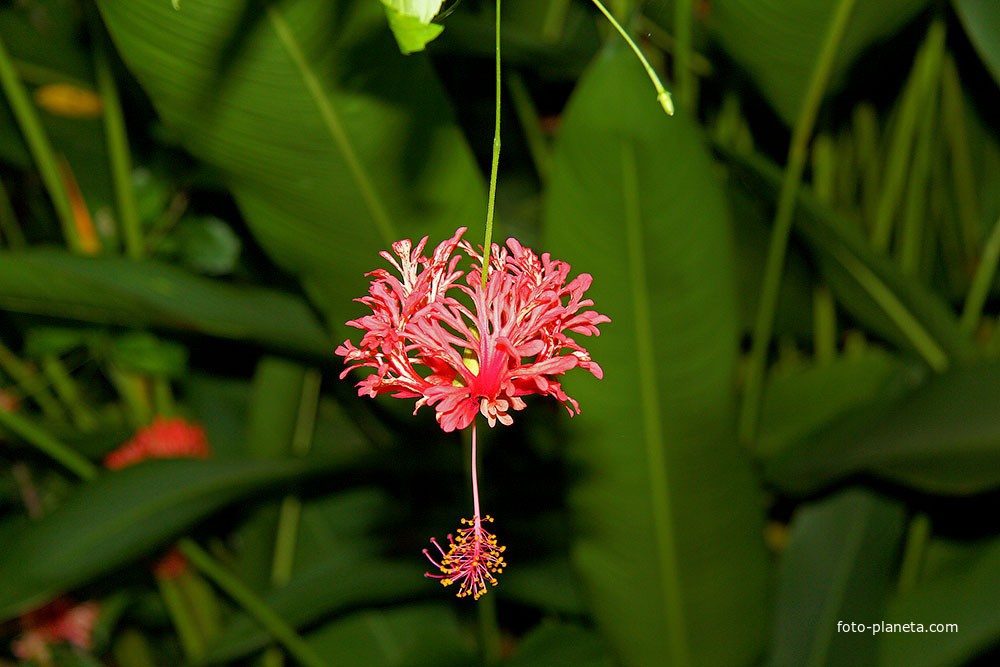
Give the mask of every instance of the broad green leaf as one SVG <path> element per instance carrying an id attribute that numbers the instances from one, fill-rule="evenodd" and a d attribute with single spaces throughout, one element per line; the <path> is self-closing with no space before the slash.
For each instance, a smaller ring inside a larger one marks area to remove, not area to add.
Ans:
<path id="1" fill-rule="evenodd" d="M 952 4 L 962 22 L 968 36 L 983 61 L 992 74 L 995 81 L 1000 85 L 1000 5 L 994 0 L 953 0 Z"/>
<path id="2" fill-rule="evenodd" d="M 794 124 L 804 99 L 811 75 L 839 0 L 717 0 L 712 2 L 708 22 L 710 32 L 728 54 L 753 77 L 765 97 L 788 125 Z M 882 39 L 896 32 L 928 4 L 927 0 L 870 0 L 856 3 L 848 27 L 834 63 L 829 89 L 832 93 L 842 86 L 850 69 L 864 51 Z"/>
<path id="3" fill-rule="evenodd" d="M 779 565 L 774 629 L 769 664 L 778 667 L 811 667 L 830 666 L 861 667 L 875 664 L 877 638 L 869 631 L 848 632 L 838 627 L 838 622 L 870 624 L 885 620 L 885 604 L 890 588 L 895 582 L 896 555 L 905 529 L 905 510 L 901 503 L 883 498 L 861 489 L 853 489 L 799 509 L 790 527 L 790 540 Z"/>
<path id="4" fill-rule="evenodd" d="M 275 290 L 236 286 L 195 276 L 179 268 L 153 260 L 138 262 L 116 257 L 85 258 L 54 250 L 32 250 L 24 252 L 0 253 L 0 307 L 14 311 L 43 314 L 86 321 L 137 327 L 153 326 L 254 342 L 280 349 L 318 356 L 328 356 L 333 348 L 325 333 L 305 303 L 295 297 Z"/>
<path id="5" fill-rule="evenodd" d="M 782 488 L 793 493 L 810 493 L 854 474 L 869 473 L 924 491 L 945 494 L 972 494 L 997 488 L 1000 484 L 1000 363 L 996 360 L 958 368 L 931 377 L 919 387 L 902 395 L 893 392 L 852 410 L 825 429 L 811 435 L 765 463 L 765 476 Z"/>
<path id="6" fill-rule="evenodd" d="M 898 595 L 888 606 L 885 621 L 892 624 L 921 623 L 927 630 L 930 623 L 956 623 L 958 631 L 936 632 L 896 632 L 879 636 L 880 664 L 888 667 L 905 664 L 909 667 L 943 667 L 966 664 L 977 655 L 995 646 L 1000 636 L 1000 606 L 997 601 L 1000 590 L 1000 540 L 994 539 L 981 545 L 979 555 L 962 569 L 923 582 L 910 592 Z"/>
<path id="7" fill-rule="evenodd" d="M 568 560 L 554 558 L 546 561 L 527 563 L 518 563 L 518 567 L 504 571 L 503 582 L 503 598 L 541 609 L 551 613 L 582 616 L 588 612 L 580 586 Z"/>
<path id="8" fill-rule="evenodd" d="M 940 296 L 902 274 L 896 264 L 875 252 L 856 226 L 818 201 L 808 192 L 800 190 L 794 230 L 808 243 L 840 305 L 861 322 L 905 349 L 917 353 L 933 370 L 944 370 L 953 362 L 973 357 L 972 343 L 960 332 L 954 313 Z M 767 188 L 776 194 L 781 180 L 781 170 L 762 156 L 726 153 L 734 172 L 733 185 L 759 193 Z"/>
<path id="9" fill-rule="evenodd" d="M 38 522 L 23 524 L 0 554 L 0 619 L 12 618 L 35 605 L 128 563 L 162 545 L 216 510 L 238 499 L 250 497 L 268 488 L 306 477 L 327 473 L 341 464 L 333 458 L 320 460 L 246 461 L 211 461 L 183 459 L 149 461 L 118 471 L 102 474 L 93 481 L 83 484 L 54 511 Z"/>
<path id="10" fill-rule="evenodd" d="M 397 239 L 430 234 L 436 241 L 483 217 L 485 198 L 478 168 L 451 115 L 442 90 L 425 57 L 400 55 L 385 29 L 379 3 L 320 0 L 269 1 L 225 0 L 186 3 L 180 12 L 160 0 L 101 0 L 98 5 L 119 52 L 152 100 L 164 122 L 191 153 L 221 172 L 257 240 L 282 267 L 301 278 L 330 319 L 339 323 L 358 313 L 351 299 L 365 293 L 364 273 L 381 264 L 376 252 Z"/>
<path id="11" fill-rule="evenodd" d="M 308 626 L 321 619 L 346 609 L 385 604 L 414 598 L 428 592 L 429 581 L 423 576 L 422 567 L 418 561 L 395 562 L 358 552 L 353 554 L 341 553 L 299 572 L 284 586 L 263 595 L 264 601 L 294 627 L 300 628 Z M 270 634 L 251 617 L 244 612 L 236 615 L 209 649 L 206 658 L 206 662 L 226 662 L 233 661 L 265 646 L 273 640 Z"/>
<path id="12" fill-rule="evenodd" d="M 229 225 L 222 220 L 213 216 L 187 216 L 181 220 L 171 235 L 166 238 L 160 248 L 166 250 L 164 254 L 177 256 L 183 265 L 196 272 L 208 275 L 225 275 L 233 272 L 238 262 L 243 243 Z"/>
<path id="13" fill-rule="evenodd" d="M 555 665 L 571 665 L 575 667 L 610 667 L 614 663 L 600 637 L 580 626 L 553 622 L 543 622 L 524 637 L 519 643 L 514 655 L 500 664 L 504 667 L 549 667 Z"/>
<path id="14" fill-rule="evenodd" d="M 187 370 L 188 350 L 180 344 L 164 340 L 144 332 L 128 332 L 113 339 L 108 350 L 108 359 L 125 371 L 167 378 L 181 378 Z"/>
<path id="15" fill-rule="evenodd" d="M 473 644 L 460 627 L 452 603 L 440 603 L 369 609 L 332 622 L 311 634 L 308 639 L 315 649 L 339 667 L 424 667 L 428 665 L 457 665 L 476 664 Z"/>
<path id="16" fill-rule="evenodd" d="M 877 348 L 870 348 L 859 354 L 846 354 L 826 363 L 811 364 L 786 373 L 774 374 L 769 378 L 764 394 L 759 438 L 753 454 L 759 458 L 767 459 L 834 420 L 850 409 L 867 403 L 882 395 L 887 385 L 902 382 L 915 382 L 914 373 L 919 377 L 919 369 L 911 369 L 899 358 Z"/>
<path id="17" fill-rule="evenodd" d="M 546 251 L 570 261 L 575 272 L 592 273 L 595 308 L 611 318 L 599 338 L 582 341 L 605 370 L 604 380 L 571 373 L 565 384 L 584 412 L 571 423 L 574 437 L 569 448 L 582 472 L 571 502 L 581 532 L 572 552 L 599 626 L 625 665 L 750 664 L 761 650 L 764 632 L 765 561 L 760 498 L 748 463 L 734 438 L 734 381 L 737 351 L 737 325 L 731 231 L 725 198 L 694 124 L 682 114 L 667 118 L 651 96 L 641 68 L 626 50 L 604 52 L 583 77 L 567 109 L 556 148 L 545 214 Z"/>
<path id="18" fill-rule="evenodd" d="M 404 0 L 382 0 L 391 29 L 401 52 L 406 55 L 423 50 L 429 42 L 434 40 L 443 30 L 443 26 L 430 22 L 442 3 L 437 0 L 417 3 Z M 424 5 L 421 7 L 406 7 L 409 5 Z"/>

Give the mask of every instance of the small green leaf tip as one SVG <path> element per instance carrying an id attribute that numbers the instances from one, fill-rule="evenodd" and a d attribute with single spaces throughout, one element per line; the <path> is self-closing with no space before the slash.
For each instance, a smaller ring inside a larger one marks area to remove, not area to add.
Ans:
<path id="1" fill-rule="evenodd" d="M 666 91 L 664 91 L 658 94 L 657 99 L 661 106 L 668 115 L 673 116 L 674 114 L 674 107 L 670 93 Z"/>
<path id="2" fill-rule="evenodd" d="M 171 3 L 174 10 L 179 11 L 180 9 L 180 0 L 171 0 Z"/>

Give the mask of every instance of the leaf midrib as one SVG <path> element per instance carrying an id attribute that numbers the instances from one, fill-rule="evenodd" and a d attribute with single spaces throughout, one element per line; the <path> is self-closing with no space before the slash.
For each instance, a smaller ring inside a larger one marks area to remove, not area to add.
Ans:
<path id="1" fill-rule="evenodd" d="M 666 612 L 669 664 L 680 667 L 691 664 L 683 602 L 681 594 L 677 550 L 670 524 L 673 513 L 669 493 L 663 428 L 659 409 L 660 393 L 655 372 L 653 336 L 650 305 L 646 285 L 646 271 L 641 224 L 641 216 L 636 159 L 633 146 L 626 141 L 622 146 L 622 171 L 624 210 L 630 289 L 635 320 L 635 342 L 638 360 L 639 386 L 643 419 L 643 442 L 646 449 L 659 574 L 659 580 Z"/>
<path id="2" fill-rule="evenodd" d="M 342 121 L 330 98 L 326 95 L 318 76 L 307 60 L 302 47 L 287 22 L 271 2 L 266 2 L 266 7 L 268 19 L 278 39 L 288 54 L 301 77 L 310 96 L 316 105 L 324 124 L 334 143 L 341 153 L 369 211 L 376 228 L 387 246 L 398 238 L 393 224 L 379 197 L 374 184 L 368 172 L 362 164 L 348 136 Z"/>

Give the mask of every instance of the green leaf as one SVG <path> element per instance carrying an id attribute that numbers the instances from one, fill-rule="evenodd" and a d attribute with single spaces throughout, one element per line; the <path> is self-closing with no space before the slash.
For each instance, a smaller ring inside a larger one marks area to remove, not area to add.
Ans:
<path id="1" fill-rule="evenodd" d="M 883 498 L 861 489 L 853 489 L 799 510 L 792 523 L 789 542 L 779 567 L 773 642 L 769 664 L 776 667 L 837 666 L 859 667 L 874 663 L 877 638 L 869 631 L 846 632 L 838 627 L 838 622 L 871 624 L 885 619 L 885 603 L 890 587 L 895 581 L 896 555 L 905 529 L 905 510 L 901 503 Z"/>
<path id="2" fill-rule="evenodd" d="M 50 315 L 86 321 L 135 327 L 160 327 L 183 331 L 192 331 L 231 339 L 251 341 L 280 349 L 320 356 L 329 356 L 332 345 L 306 304 L 296 298 L 278 291 L 251 287 L 239 287 L 195 276 L 179 268 L 153 260 L 138 262 L 116 257 L 85 258 L 54 250 L 33 250 L 25 252 L 0 253 L 0 307 L 15 311 Z"/>
<path id="3" fill-rule="evenodd" d="M 887 386 L 904 382 L 914 383 L 914 376 L 920 377 L 919 369 L 913 369 L 897 357 L 879 349 L 869 348 L 860 354 L 840 356 L 828 363 L 812 364 L 787 373 L 775 374 L 769 378 L 764 395 L 759 440 L 754 452 L 757 457 L 767 459 L 831 422 L 851 409 L 865 404 L 883 395 Z"/>
<path id="4" fill-rule="evenodd" d="M 1000 85 L 1000 5 L 993 0 L 953 0 L 952 4 L 961 21 L 970 40 L 991 73 L 995 81 Z"/>
<path id="5" fill-rule="evenodd" d="M 407 4 L 396 0 L 382 0 L 391 29 L 401 52 L 405 55 L 424 50 L 427 44 L 440 35 L 443 30 L 443 26 L 429 22 L 430 18 L 425 20 L 421 17 L 403 11 L 392 5 Z M 441 2 L 433 2 L 429 4 L 436 4 L 440 7 Z"/>
<path id="6" fill-rule="evenodd" d="M 603 54 L 582 79 L 566 112 L 555 152 L 545 216 L 548 252 L 571 261 L 574 271 L 592 273 L 595 281 L 588 295 L 612 320 L 597 339 L 583 341 L 606 372 L 603 381 L 577 374 L 566 379 L 567 392 L 579 400 L 583 412 L 575 421 L 571 448 L 583 473 L 571 503 L 582 532 L 572 552 L 599 626 L 626 665 L 749 664 L 759 653 L 764 637 L 765 557 L 760 499 L 748 462 L 736 443 L 733 380 L 736 368 L 737 326 L 731 232 L 723 193 L 694 124 L 682 114 L 667 118 L 648 91 L 648 82 L 630 52 L 620 50 Z"/>
<path id="7" fill-rule="evenodd" d="M 424 667 L 428 665 L 454 665 L 475 664 L 473 647 L 460 628 L 451 603 L 402 606 L 384 609 L 372 608 L 333 622 L 311 634 L 308 639 L 315 648 L 330 659 L 330 663 L 345 667 Z"/>
<path id="8" fill-rule="evenodd" d="M 212 216 L 189 216 L 182 219 L 175 230 L 165 242 L 168 246 L 172 246 L 173 254 L 177 255 L 183 265 L 196 272 L 208 275 L 225 275 L 233 272 L 239 258 L 242 247 L 242 242 L 229 225 L 224 221 Z"/>
<path id="9" fill-rule="evenodd" d="M 767 99 L 789 127 L 794 123 L 804 100 L 812 71 L 839 0 L 717 0 L 712 3 L 708 26 L 711 33 L 729 55 L 751 75 Z M 864 51 L 884 38 L 895 33 L 928 4 L 927 0 L 869 0 L 855 4 L 849 25 L 832 70 L 829 91 L 836 92 L 845 82 L 850 68 Z"/>
<path id="10" fill-rule="evenodd" d="M 37 604 L 126 564 L 158 547 L 218 509 L 241 498 L 250 497 L 270 487 L 330 471 L 341 464 L 335 459 L 265 461 L 214 461 L 175 459 L 148 461 L 116 472 L 103 474 L 91 482 L 84 483 L 54 511 L 38 522 L 23 524 L 0 554 L 0 570 L 5 574 L 0 583 L 0 619 L 12 618 Z"/>
<path id="11" fill-rule="evenodd" d="M 221 172 L 257 240 L 280 266 L 302 279 L 331 321 L 341 322 L 359 313 L 351 299 L 366 292 L 364 273 L 381 264 L 376 253 L 398 239 L 428 234 L 439 241 L 470 221 L 484 219 L 485 197 L 479 170 L 449 110 L 444 94 L 426 58 L 400 55 L 384 27 L 379 3 L 323 0 L 292 0 L 284 2 L 232 0 L 187 3 L 179 13 L 161 0 L 101 0 L 97 3 L 121 56 L 147 92 L 163 120 L 192 154 Z"/>
<path id="12" fill-rule="evenodd" d="M 793 493 L 809 493 L 854 474 L 869 473 L 927 492 L 946 494 L 972 494 L 997 488 L 1000 484 L 1000 361 L 991 361 L 954 369 L 943 374 L 932 376 L 919 387 L 900 396 L 896 390 L 849 412 L 835 423 L 803 440 L 766 463 L 765 475 L 781 488 Z"/>
<path id="13" fill-rule="evenodd" d="M 263 596 L 263 600 L 294 628 L 304 627 L 332 614 L 346 609 L 401 601 L 428 592 L 429 582 L 424 576 L 419 561 L 394 562 L 372 557 L 358 551 L 351 555 L 340 554 L 296 573 L 286 585 Z M 268 632 L 244 612 L 236 615 L 209 649 L 205 659 L 209 662 L 222 662 L 233 661 L 265 646 L 272 640 Z"/>
<path id="14" fill-rule="evenodd" d="M 600 637 L 580 626 L 554 622 L 543 622 L 528 633 L 518 645 L 516 652 L 512 657 L 502 662 L 503 667 L 549 667 L 553 665 L 571 665 L 575 667 L 610 667 L 614 663 Z"/>
<path id="15" fill-rule="evenodd" d="M 978 556 L 961 569 L 923 582 L 910 592 L 898 596 L 889 603 L 885 621 L 892 624 L 921 623 L 926 627 L 931 623 L 956 623 L 958 631 L 940 632 L 902 632 L 879 635 L 880 664 L 887 666 L 904 665 L 911 667 L 935 667 L 966 664 L 978 654 L 994 646 L 1000 636 L 1000 608 L 997 604 L 997 592 L 1000 588 L 1000 540 L 994 539 L 981 545 Z"/>
<path id="16" fill-rule="evenodd" d="M 839 304 L 861 322 L 906 350 L 913 351 L 935 370 L 944 370 L 953 362 L 971 358 L 975 352 L 971 342 L 960 332 L 955 314 L 941 297 L 920 284 L 902 275 L 897 265 L 874 251 L 857 226 L 819 202 L 805 190 L 800 190 L 794 229 L 811 248 Z M 776 193 L 781 183 L 781 169 L 760 155 L 739 155 L 730 152 L 725 155 L 733 169 L 733 186 L 759 193 L 766 188 Z"/>
<path id="17" fill-rule="evenodd" d="M 164 340 L 145 332 L 129 332 L 114 339 L 108 351 L 109 360 L 126 371 L 166 378 L 181 378 L 187 369 L 188 352 L 186 348 L 176 343 Z"/>

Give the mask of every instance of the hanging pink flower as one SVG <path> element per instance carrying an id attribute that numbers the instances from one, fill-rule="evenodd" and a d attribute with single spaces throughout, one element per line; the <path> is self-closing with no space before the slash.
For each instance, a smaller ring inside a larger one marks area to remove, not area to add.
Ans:
<path id="1" fill-rule="evenodd" d="M 571 415 L 579 412 L 579 405 L 562 390 L 558 377 L 576 366 L 602 378 L 602 369 L 569 334 L 599 335 L 597 325 L 611 320 L 587 308 L 594 303 L 583 296 L 593 280 L 588 273 L 569 280 L 569 265 L 544 254 L 540 257 L 511 237 L 504 248 L 492 244 L 486 287 L 481 280 L 483 256 L 461 239 L 466 228 L 460 228 L 452 238 L 439 244 L 430 258 L 423 255 L 426 237 L 413 248 L 409 239 L 393 243 L 395 257 L 384 251 L 380 253 L 399 272 L 399 277 L 382 268 L 371 272 L 369 295 L 357 300 L 371 308 L 372 313 L 347 323 L 365 332 L 358 348 L 349 339 L 335 350 L 348 365 L 341 377 L 357 367 L 373 368 L 374 372 L 357 384 L 361 397 L 389 393 L 398 398 L 417 398 L 415 412 L 424 405 L 435 406 L 437 421 L 446 432 L 470 426 L 479 412 L 494 426 L 497 421 L 508 426 L 513 420 L 510 412 L 525 408 L 523 396 L 536 394 L 552 396 L 565 404 Z M 474 260 L 467 274 L 457 268 L 462 255 L 454 255 L 458 248 Z"/>
<path id="2" fill-rule="evenodd" d="M 569 280 L 569 265 L 544 254 L 540 257 L 511 237 L 503 248 L 493 243 L 487 259 L 462 238 L 466 228 L 459 228 L 453 237 L 439 244 L 430 257 L 424 256 L 427 236 L 414 247 L 409 239 L 393 243 L 392 252 L 380 252 L 396 271 L 372 270 L 368 296 L 356 300 L 368 306 L 372 313 L 346 323 L 365 332 L 358 347 L 348 339 L 335 352 L 346 360 L 342 378 L 356 367 L 374 370 L 357 384 L 359 396 L 385 395 L 416 399 L 414 413 L 426 404 L 435 408 L 437 421 L 445 432 L 472 427 L 472 484 L 474 508 L 473 518 L 463 520 L 457 536 L 449 535 L 447 551 L 433 538 L 431 542 L 438 552 L 422 551 L 436 570 L 425 574 L 445 585 L 458 584 L 458 596 L 480 598 L 506 566 L 498 539 L 483 526 L 494 519 L 480 514 L 477 467 L 476 414 L 483 414 L 490 426 L 513 423 L 511 412 L 525 408 L 524 395 L 549 395 L 564 403 L 571 415 L 579 413 L 579 405 L 562 390 L 559 377 L 572 368 L 581 368 L 601 379 L 603 370 L 570 334 L 599 335 L 598 325 L 611 320 L 589 308 L 594 303 L 583 296 L 593 280 L 588 273 Z M 473 260 L 467 273 L 459 268 L 463 254 Z"/>
<path id="3" fill-rule="evenodd" d="M 211 454 L 204 428 L 199 425 L 190 423 L 181 418 L 172 418 L 156 417 L 149 426 L 141 429 L 127 442 L 105 456 L 104 463 L 105 467 L 112 470 L 124 468 L 150 458 L 208 458 Z"/>

